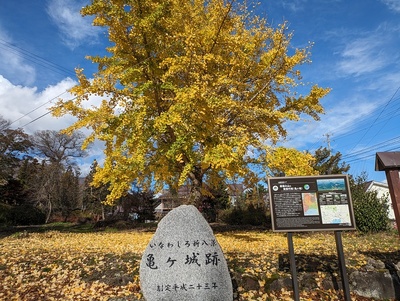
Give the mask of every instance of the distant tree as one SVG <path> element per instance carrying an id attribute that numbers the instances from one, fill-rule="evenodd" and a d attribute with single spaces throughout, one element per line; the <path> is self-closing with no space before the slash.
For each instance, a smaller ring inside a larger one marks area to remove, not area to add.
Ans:
<path id="1" fill-rule="evenodd" d="M 46 215 L 45 223 L 49 222 L 56 213 L 58 214 L 66 220 L 75 209 L 81 208 L 80 203 L 81 205 L 79 182 L 79 172 L 71 166 L 64 167 L 62 164 L 54 162 L 43 162 L 34 168 L 37 168 L 37 172 L 29 178 L 30 186 L 29 184 L 30 194 L 34 206 L 43 211 Z"/>
<path id="2" fill-rule="evenodd" d="M 342 158 L 342 154 L 339 152 L 332 154 L 331 150 L 325 147 L 323 148 L 321 147 L 316 150 L 314 154 L 315 162 L 313 166 L 315 170 L 317 170 L 320 175 L 339 174 L 343 174 L 349 171 L 351 165 L 344 163 L 346 162 L 341 162 Z"/>
<path id="3" fill-rule="evenodd" d="M 9 213 L 5 215 L 7 224 L 16 225 L 26 225 L 42 223 L 45 221 L 45 215 L 41 210 L 35 207 L 36 201 L 34 196 L 34 192 L 37 186 L 35 184 L 35 178 L 38 174 L 38 169 L 31 168 L 37 161 L 29 157 L 25 157 L 19 164 L 19 168 L 15 168 L 15 176 L 7 179 L 7 183 L 4 185 L 0 185 L 0 203 L 8 204 Z"/>
<path id="4" fill-rule="evenodd" d="M 42 210 L 46 212 L 46 221 L 47 223 L 56 211 L 65 219 L 70 215 L 71 211 L 77 208 L 80 200 L 80 194 L 78 182 L 79 169 L 76 163 L 77 159 L 85 156 L 86 152 L 82 150 L 82 145 L 84 137 L 82 133 L 78 132 L 69 135 L 53 130 L 36 131 L 32 139 L 34 146 L 34 153 L 43 160 L 38 170 L 38 173 L 33 181 L 37 185 L 34 189 L 34 196 L 36 203 Z"/>
<path id="5" fill-rule="evenodd" d="M 39 169 L 38 175 L 37 173 L 34 180 L 35 186 L 33 193 L 35 202 L 35 206 L 41 209 L 46 214 L 46 218 L 45 222 L 48 223 L 50 220 L 55 210 L 57 210 L 58 199 L 60 194 L 60 184 L 64 168 L 61 164 L 53 162 L 54 163 L 47 163 L 43 160 Z"/>
<path id="6" fill-rule="evenodd" d="M 120 199 L 120 203 L 123 209 L 123 215 L 125 220 L 133 217 L 135 219 L 139 222 L 145 222 L 145 220 L 154 220 L 154 208 L 155 206 L 154 195 L 152 191 L 130 190 L 127 194 Z"/>
<path id="7" fill-rule="evenodd" d="M 73 159 L 83 155 L 81 148 L 83 137 L 79 132 L 69 136 L 53 131 L 39 131 L 31 138 L 20 129 L 10 129 L 10 123 L 0 117 L 0 183 L 0 201 L 11 205 L 21 207 L 13 210 L 15 216 L 13 217 L 14 223 L 27 223 L 38 219 L 33 217 L 38 213 L 37 208 L 45 212 L 47 223 L 55 212 L 59 212 L 66 219 L 79 201 L 79 190 L 76 184 L 78 169 L 72 170 Z M 27 155 L 32 151 L 44 159 L 41 164 L 36 160 Z M 16 215 L 25 210 L 24 219 L 19 219 Z M 32 220 L 27 210 L 32 211 Z"/>
<path id="8" fill-rule="evenodd" d="M 12 129 L 9 121 L 0 116 L 0 209 L 7 211 L 0 213 L 0 220 L 7 223 L 15 224 L 17 220 L 16 217 L 19 208 L 28 203 L 28 195 L 22 182 L 17 177 L 18 169 L 22 160 L 27 157 L 32 146 L 29 135 L 28 135 L 21 129 Z M 29 207 L 23 206 L 25 211 Z"/>
<path id="9" fill-rule="evenodd" d="M 17 168 L 22 158 L 28 154 L 32 146 L 29 135 L 25 133 L 22 129 L 10 129 L 10 122 L 6 120 L 0 115 L 0 184 L 6 184 L 8 179 L 13 179 Z"/>
<path id="10" fill-rule="evenodd" d="M 256 187 L 251 187 L 251 188 L 245 191 L 245 199 L 247 203 L 251 203 L 254 207 L 259 208 L 265 208 L 266 203 L 265 202 L 265 201 L 267 197 L 268 191 L 265 186 L 261 185 L 262 184 L 258 184 L 254 186 Z"/>
<path id="11" fill-rule="evenodd" d="M 50 130 L 42 130 L 34 133 L 33 138 L 35 153 L 47 161 L 62 164 L 66 166 L 75 164 L 75 159 L 84 157 L 87 153 L 82 149 L 82 145 L 84 140 L 84 135 L 80 132 L 75 132 L 70 135 L 65 134 L 58 131 Z"/>
<path id="12" fill-rule="evenodd" d="M 24 190 L 30 195 L 32 192 L 39 185 L 36 182 L 38 175 L 41 171 L 41 165 L 39 161 L 35 158 L 25 157 L 20 164 L 18 171 L 17 177 L 24 187 Z"/>
<path id="13" fill-rule="evenodd" d="M 210 184 L 209 194 L 203 196 L 201 204 L 199 207 L 199 210 L 208 222 L 214 222 L 217 220 L 219 211 L 225 209 L 229 207 L 229 198 L 228 187 L 222 179 L 218 182 L 214 182 L 212 186 Z"/>
<path id="14" fill-rule="evenodd" d="M 61 214 L 65 221 L 67 221 L 73 211 L 80 210 L 81 198 L 79 179 L 80 173 L 78 172 L 70 166 L 68 166 L 66 171 L 61 174 L 58 191 L 58 197 L 56 197 L 57 201 L 56 206 L 57 209 Z"/>
<path id="15" fill-rule="evenodd" d="M 25 190 L 23 184 L 20 180 L 13 178 L 10 177 L 7 181 L 5 185 L 0 185 L 0 202 L 3 203 L 13 206 L 19 206 L 25 203 L 28 203 L 29 198 L 28 191 Z"/>
<path id="16" fill-rule="evenodd" d="M 93 178 L 97 168 L 98 168 L 98 163 L 95 159 L 91 165 L 90 170 L 88 174 L 85 178 L 84 183 L 82 199 L 82 210 L 91 216 L 94 220 L 98 221 L 100 219 L 104 220 L 108 206 L 105 204 L 106 198 L 109 193 L 108 189 L 108 185 L 104 184 L 96 186 L 93 185 Z"/>
<path id="17" fill-rule="evenodd" d="M 310 48 L 294 49 L 290 44 L 292 35 L 287 32 L 287 23 L 273 28 L 269 27 L 266 20 L 252 14 L 241 1 L 210 0 L 190 1 L 173 0 L 163 1 L 94 0 L 81 10 L 83 15 L 95 16 L 92 24 L 106 28 L 110 42 L 109 55 L 89 57 L 99 68 L 92 78 L 88 78 L 81 69 L 77 69 L 79 84 L 70 90 L 76 97 L 72 100 L 58 102 L 52 111 L 57 116 L 72 114 L 78 121 L 65 131 L 70 133 L 81 128 L 93 129 L 85 145 L 97 139 L 105 142 L 105 164 L 95 173 L 94 182 L 98 184 L 110 184 L 111 193 L 107 199 L 112 203 L 129 191 L 131 183 L 136 179 L 141 186 L 156 184 L 157 189 L 167 185 L 177 187 L 189 182 L 191 188 L 191 202 L 197 205 L 201 202 L 204 189 L 203 183 L 212 173 L 221 175 L 228 179 L 238 176 L 249 182 L 256 181 L 258 175 L 254 173 L 254 165 L 265 166 L 269 161 L 270 151 L 278 141 L 286 136 L 285 121 L 295 121 L 308 117 L 316 119 L 323 110 L 319 100 L 330 91 L 317 85 L 309 86 L 302 78 L 299 66 L 309 62 Z M 88 107 L 85 103 L 91 95 L 103 97 L 102 103 L 97 107 Z M 298 156 L 295 162 L 299 163 L 303 156 Z M 296 88 L 301 85 L 302 93 Z"/>

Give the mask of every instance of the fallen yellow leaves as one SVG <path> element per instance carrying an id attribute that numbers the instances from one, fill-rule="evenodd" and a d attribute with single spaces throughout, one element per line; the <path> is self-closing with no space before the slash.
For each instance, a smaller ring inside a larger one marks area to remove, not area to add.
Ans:
<path id="1" fill-rule="evenodd" d="M 99 233 L 64 233 L 51 231 L 44 233 L 31 233 L 23 236 L 13 235 L 0 240 L 0 300 L 141 300 L 138 268 L 141 255 L 154 233 L 143 232 Z M 229 232 L 216 235 L 225 254 L 233 279 L 236 283 L 235 300 L 293 300 L 291 290 L 270 291 L 270 284 L 277 279 L 290 277 L 287 256 L 287 240 L 285 234 L 266 232 Z M 294 235 L 294 241 L 298 271 L 315 272 L 315 289 L 301 292 L 302 300 L 341 300 L 342 296 L 335 290 L 324 289 L 323 285 L 328 273 L 337 277 L 339 272 L 336 263 L 336 247 L 333 233 L 305 233 Z M 389 233 L 370 236 L 360 236 L 354 233 L 344 233 L 343 238 L 347 267 L 350 271 L 366 265 L 367 259 L 365 254 L 369 252 L 392 252 L 400 249 L 398 238 Z M 367 300 L 355 296 L 353 300 Z M 397 249 L 392 248 L 397 244 Z"/>
<path id="2" fill-rule="evenodd" d="M 0 241 L 0 281 L 3 285 L 0 289 L 0 300 L 108 300 L 113 297 L 128 296 L 140 298 L 138 272 L 138 261 L 141 253 L 145 248 L 151 237 L 150 233 L 101 233 L 79 234 L 52 232 L 41 234 L 31 234 L 23 239 L 17 236 L 5 238 Z"/>

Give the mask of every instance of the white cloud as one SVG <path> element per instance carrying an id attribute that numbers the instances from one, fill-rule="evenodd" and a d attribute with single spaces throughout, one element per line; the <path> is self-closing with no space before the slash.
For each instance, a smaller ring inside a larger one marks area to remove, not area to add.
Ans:
<path id="1" fill-rule="evenodd" d="M 16 128 L 20 127 L 28 134 L 32 134 L 36 131 L 41 130 L 61 130 L 71 125 L 76 119 L 71 116 L 64 116 L 60 118 L 55 118 L 49 112 L 49 108 L 56 102 L 59 97 L 66 100 L 74 98 L 67 91 L 77 83 L 68 77 L 55 85 L 49 86 L 39 93 L 36 87 L 32 88 L 15 85 L 0 74 L 0 115 L 4 118 L 12 123 L 11 127 Z M 101 165 L 104 160 L 103 150 L 104 148 L 104 142 L 96 141 L 88 149 L 88 157 L 82 159 L 79 163 L 82 175 L 86 175 L 90 168 L 91 163 L 95 158 Z M 85 106 L 96 106 L 101 102 L 101 97 L 95 96 L 89 99 Z M 82 132 L 87 135 L 89 130 L 82 128 Z"/>
<path id="2" fill-rule="evenodd" d="M 83 43 L 96 43 L 98 39 L 98 36 L 101 31 L 100 27 L 95 27 L 91 25 L 91 17 L 81 17 L 80 10 L 85 2 L 80 1 L 60 0 L 53 0 L 48 2 L 47 12 L 60 31 L 64 42 L 69 48 L 73 49 Z"/>
<path id="3" fill-rule="evenodd" d="M 330 99 L 330 103 L 335 105 L 328 109 L 326 109 L 326 113 L 320 116 L 322 120 L 318 121 L 309 121 L 292 123 L 288 123 L 288 140 L 284 145 L 300 149 L 306 149 L 310 147 L 309 144 L 315 143 L 313 148 L 317 148 L 325 143 L 326 137 L 323 135 L 330 134 L 333 138 L 344 134 L 353 131 L 359 122 L 374 112 L 379 104 L 375 102 L 371 102 L 368 97 L 354 95 L 353 97 L 344 100 L 340 102 Z M 356 109 L 357 114 L 354 113 Z"/>
<path id="4" fill-rule="evenodd" d="M 13 41 L 5 31 L 0 27 L 0 73 L 6 76 L 11 80 L 16 83 L 25 85 L 29 85 L 33 84 L 36 78 L 36 73 L 34 67 L 26 62 L 21 56 L 19 51 L 13 45 Z"/>
<path id="5" fill-rule="evenodd" d="M 51 85 L 39 92 L 36 87 L 30 88 L 12 84 L 8 79 L 0 75 L 0 106 L 2 109 L 0 113 L 4 118 L 12 122 L 13 128 L 22 127 L 29 135 L 38 130 L 60 130 L 66 128 L 75 122 L 75 117 L 67 115 L 59 118 L 53 117 L 49 110 L 59 99 L 68 100 L 75 97 L 67 91 L 72 87 L 78 83 L 68 77 L 55 85 Z M 88 101 L 83 103 L 85 108 L 96 107 L 101 103 L 103 97 L 97 96 L 91 96 Z M 89 130 L 83 129 L 87 134 Z"/>
<path id="6" fill-rule="evenodd" d="M 390 9 L 398 13 L 400 13 L 400 0 L 381 0 L 384 4 L 388 6 L 389 8 Z"/>
<path id="7" fill-rule="evenodd" d="M 23 127 L 24 131 L 31 134 L 37 130 L 42 130 L 46 129 L 55 130 L 59 130 L 69 125 L 73 122 L 73 118 L 68 116 L 61 118 L 53 118 L 48 109 L 54 104 L 58 96 L 63 93 L 64 98 L 73 97 L 65 92 L 77 83 L 68 78 L 60 82 L 56 85 L 48 87 L 39 93 L 36 88 L 30 88 L 12 84 L 8 79 L 0 75 L 0 106 L 2 109 L 0 114 L 6 119 L 13 122 L 12 127 Z"/>
<path id="8" fill-rule="evenodd" d="M 282 3 L 281 3 L 284 8 L 290 10 L 288 11 L 296 12 L 300 11 L 304 9 L 304 2 L 306 1 L 300 0 L 290 1 L 284 0 L 286 1 L 282 1 Z"/>
<path id="9" fill-rule="evenodd" d="M 338 64 L 339 71 L 345 75 L 350 75 L 359 76 L 365 74 L 374 72 L 387 66 L 390 62 L 390 58 L 385 52 L 385 39 L 382 35 L 373 34 L 369 36 L 356 39 L 348 43 L 341 54 L 342 60 Z"/>
<path id="10" fill-rule="evenodd" d="M 315 6 L 315 5 L 323 3 L 330 4 L 342 2 L 342 0 L 284 0 L 282 1 L 277 1 L 283 8 L 293 12 L 295 13 L 301 11 L 305 11 L 309 5 L 311 5 Z M 317 4 L 313 3 L 317 1 Z"/>

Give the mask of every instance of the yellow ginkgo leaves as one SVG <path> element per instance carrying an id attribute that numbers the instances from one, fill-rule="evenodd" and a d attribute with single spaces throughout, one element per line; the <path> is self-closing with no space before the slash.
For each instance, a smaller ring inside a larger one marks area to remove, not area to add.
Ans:
<path id="1" fill-rule="evenodd" d="M 87 76 L 82 69 L 77 70 L 79 84 L 70 90 L 76 97 L 71 100 L 59 102 L 52 110 L 55 116 L 70 114 L 77 118 L 77 122 L 65 131 L 69 132 L 82 128 L 88 128 L 93 131 L 85 146 L 97 139 L 105 143 L 105 162 L 94 178 L 96 183 L 109 184 L 111 192 L 107 200 L 112 203 L 127 191 L 134 180 L 139 187 L 150 183 L 162 188 L 166 184 L 176 187 L 187 181 L 195 186 L 202 185 L 212 174 L 218 174 L 223 178 L 239 177 L 253 182 L 256 174 L 253 169 L 282 168 L 286 163 L 277 157 L 277 162 L 265 155 L 266 144 L 274 144 L 285 137 L 286 132 L 283 126 L 286 121 L 297 121 L 301 117 L 317 118 L 323 111 L 320 101 L 330 90 L 315 85 L 309 86 L 301 77 L 300 66 L 308 61 L 310 53 L 309 47 L 293 50 L 290 44 L 292 35 L 288 33 L 286 24 L 271 28 L 265 20 L 253 14 L 239 1 L 214 0 L 194 1 L 171 0 L 163 1 L 94 0 L 82 10 L 82 14 L 94 17 L 93 25 L 106 27 L 111 45 L 106 56 L 89 56 L 89 60 L 99 65 L 97 74 Z M 280 170 L 289 174 L 303 174 L 311 170 L 305 165 L 309 160 L 297 154 L 289 170 Z M 93 94 L 104 98 L 100 106 L 85 108 L 85 103 Z M 253 150 L 256 158 L 248 155 L 249 150 Z M 300 85 L 304 96 L 297 90 Z M 294 171 L 297 162 L 302 164 Z M 202 188 L 197 186 L 193 192 Z"/>
<path id="2" fill-rule="evenodd" d="M 0 300 L 131 300 L 141 300 L 139 273 L 140 258 L 153 234 L 149 232 L 97 233 L 62 233 L 53 231 L 39 234 L 32 233 L 22 236 L 14 235 L 0 239 Z M 286 234 L 256 231 L 252 232 L 239 231 L 216 234 L 228 263 L 228 267 L 237 286 L 235 290 L 235 301 L 262 300 L 292 300 L 292 291 L 288 288 L 280 290 L 270 290 L 270 284 L 277 280 L 290 277 L 287 261 L 288 248 Z M 333 233 L 302 233 L 294 236 L 294 243 L 298 270 L 312 273 L 316 286 L 313 290 L 301 290 L 301 300 L 342 300 L 340 291 L 325 289 L 324 282 L 332 275 L 339 276 L 335 246 L 335 239 Z M 351 232 L 343 234 L 343 240 L 347 269 L 351 271 L 364 268 L 368 261 L 367 254 L 396 254 L 399 250 L 398 237 L 394 232 L 369 235 L 361 235 Z M 244 281 L 245 277 L 252 280 L 251 287 Z M 353 295 L 353 300 L 369 300 Z"/>

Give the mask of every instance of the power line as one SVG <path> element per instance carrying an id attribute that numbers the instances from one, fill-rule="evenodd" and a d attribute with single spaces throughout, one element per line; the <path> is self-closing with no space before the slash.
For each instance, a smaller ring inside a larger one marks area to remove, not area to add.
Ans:
<path id="1" fill-rule="evenodd" d="M 370 141 L 376 137 L 387 124 L 389 120 L 393 118 L 393 115 L 390 115 L 390 118 L 386 120 L 385 124 L 381 127 L 378 131 L 370 140 Z M 390 102 L 392 101 L 394 97 L 400 89 L 400 85 L 392 97 L 389 101 Z M 400 107 L 396 110 L 399 111 L 400 111 Z M 385 107 L 386 109 L 386 106 Z"/>
<path id="2" fill-rule="evenodd" d="M 384 150 L 386 151 L 400 150 L 400 136 L 395 137 L 378 143 L 374 145 L 370 146 L 354 151 L 356 147 L 365 137 L 367 133 L 371 130 L 373 126 L 384 123 L 379 130 L 370 140 L 370 141 L 376 137 L 387 124 L 390 120 L 399 115 L 400 115 L 400 107 L 398 104 L 394 104 L 393 102 L 400 99 L 400 96 L 395 97 L 400 90 L 400 85 L 396 90 L 392 97 L 388 100 L 383 108 L 372 123 L 366 127 L 353 131 L 348 132 L 348 133 L 335 136 L 335 141 L 353 135 L 366 129 L 367 130 L 364 134 L 354 146 L 348 154 L 342 156 L 341 160 L 346 160 L 346 163 L 353 163 L 365 160 L 371 158 L 375 157 L 375 152 L 382 149 L 392 147 L 389 149 Z M 330 145 L 330 138 L 333 134 L 324 134 L 327 138 L 328 144 L 328 148 Z M 342 129 L 347 125 L 343 125 L 335 129 L 338 130 Z M 388 113 L 384 114 L 385 110 Z M 322 139 L 318 140 L 322 142 Z M 374 152 L 372 155 L 371 152 Z"/>
<path id="3" fill-rule="evenodd" d="M 10 125 L 13 124 L 18 121 L 30 114 L 34 112 L 40 108 L 44 106 L 52 101 L 56 99 L 62 95 L 68 92 L 68 90 L 65 91 L 58 95 L 54 97 L 48 101 L 39 106 L 25 114 L 19 118 L 10 123 Z"/>
<path id="4" fill-rule="evenodd" d="M 45 58 L 33 53 L 33 52 L 27 50 L 12 44 L 0 38 L 0 48 L 1 48 L 12 53 L 17 55 L 27 60 L 46 68 L 51 70 L 60 74 L 65 74 L 75 76 L 75 73 L 69 69 L 66 68 Z"/>
<path id="5" fill-rule="evenodd" d="M 359 132 L 361 132 L 368 128 L 369 127 L 364 127 L 357 130 L 336 136 L 335 135 L 335 140 L 337 140 L 344 139 L 344 138 L 355 134 Z M 398 114 L 389 113 L 387 114 L 391 116 L 390 117 L 389 119 L 391 119 L 395 117 L 400 115 L 400 111 Z M 378 124 L 385 122 L 387 120 L 382 120 L 382 121 L 375 123 Z M 399 111 L 400 109 L 400 108 L 398 109 Z"/>
<path id="6" fill-rule="evenodd" d="M 337 141 L 356 134 L 365 130 L 369 131 L 373 125 L 377 125 L 383 123 L 384 124 L 381 129 L 385 127 L 388 122 L 395 117 L 400 115 L 400 103 L 394 103 L 395 101 L 400 100 L 400 96 L 395 97 L 400 89 L 400 85 L 391 98 L 386 104 L 383 110 L 381 111 L 379 116 L 375 120 L 374 124 L 369 124 L 366 126 L 358 129 L 354 131 L 350 131 L 342 134 L 336 135 L 334 134 L 349 126 L 345 124 L 335 128 L 335 131 L 328 134 L 321 135 L 326 138 L 328 135 L 335 138 L 329 141 Z M 310 149 L 313 149 L 318 143 L 322 143 L 324 139 L 326 141 L 328 140 L 325 138 L 321 138 L 313 143 Z M 363 123 L 368 122 L 365 118 L 358 126 L 358 127 Z M 355 148 L 363 138 L 351 149 L 352 152 Z M 381 131 L 380 129 L 371 140 L 377 136 Z M 387 113 L 383 114 L 384 111 L 387 111 Z M 366 135 L 365 133 L 363 137 Z"/>
<path id="7" fill-rule="evenodd" d="M 33 53 L 17 46 L 13 45 L 6 41 L 0 38 L 0 48 L 5 49 L 22 57 L 49 69 L 55 71 L 54 68 L 58 69 L 65 73 L 75 75 L 75 73 L 67 69 L 62 66 L 52 62 Z M 47 104 L 53 100 L 68 92 L 67 90 L 62 93 L 54 97 L 48 101 L 32 110 L 11 123 L 12 124 L 16 122 Z M 22 128 L 38 120 L 51 113 L 51 111 L 46 113 L 23 125 Z M 138 66 L 143 64 L 147 61 L 151 59 L 150 55 L 142 61 L 136 63 L 133 67 Z M 168 48 L 172 49 L 175 44 L 173 44 Z M 71 101 L 78 97 L 73 97 L 75 98 L 68 100 Z"/>
<path id="8" fill-rule="evenodd" d="M 48 60 L 32 52 L 12 44 L 0 38 L 0 48 L 17 55 L 23 58 L 36 64 L 46 68 L 54 72 L 65 75 L 66 74 L 75 76 L 74 72 L 58 64 Z M 59 97 L 68 92 L 68 90 L 63 92 L 28 112 L 19 118 L 11 122 L 10 125 L 18 121 L 42 107 Z M 42 115 L 28 123 L 23 126 L 24 127 L 29 124 L 49 114 L 50 112 Z"/>
<path id="9" fill-rule="evenodd" d="M 370 151 L 374 151 L 379 149 L 383 147 L 386 147 L 391 146 L 398 143 L 400 144 L 400 136 L 398 136 L 393 138 L 379 143 L 369 147 L 347 154 L 342 157 L 343 159 L 355 157 Z"/>
<path id="10" fill-rule="evenodd" d="M 377 155 L 376 154 L 374 151 L 374 153 L 366 155 L 362 157 L 356 158 L 345 162 L 348 163 L 354 163 L 360 161 L 365 161 L 366 159 L 373 158 Z M 384 150 L 387 152 L 396 151 L 400 150 L 400 145 L 398 147 L 394 147 L 389 149 Z"/>
<path id="11" fill-rule="evenodd" d="M 351 150 L 351 151 L 355 149 L 358 144 L 364 139 L 366 135 L 369 131 L 374 125 L 380 117 L 390 103 L 394 98 L 397 93 L 400 89 L 400 85 L 395 92 L 389 100 L 385 105 L 383 109 L 380 112 L 373 122 L 370 125 L 367 130 L 364 134 L 354 146 Z"/>
<path id="12" fill-rule="evenodd" d="M 23 125 L 22 128 L 42 118 L 49 114 L 51 114 L 54 110 L 54 108 L 52 109 L 38 117 Z M 73 98 L 68 100 L 67 102 L 74 100 L 79 96 L 77 96 Z M 63 94 L 62 92 L 61 96 Z"/>
<path id="13" fill-rule="evenodd" d="M 390 105 L 394 101 L 399 100 L 400 96 L 395 98 L 396 94 L 400 91 L 400 85 L 396 90 L 392 97 L 388 100 L 383 108 L 373 122 L 373 123 L 368 126 L 366 131 L 359 140 L 354 146 L 348 154 L 343 156 L 341 160 L 346 160 L 347 164 L 368 160 L 374 158 L 376 151 L 386 148 L 385 152 L 386 151 L 392 151 L 400 149 L 400 136 L 397 136 L 388 140 L 383 141 L 374 145 L 363 148 L 357 151 L 353 151 L 360 142 L 365 138 L 367 133 L 371 130 L 373 126 L 378 124 L 383 123 L 383 124 L 378 131 L 369 141 L 371 142 L 382 130 L 386 126 L 388 122 L 396 116 L 398 116 L 397 112 L 400 112 L 400 106 L 395 105 L 391 106 Z M 366 128 L 348 134 L 342 135 L 341 134 L 340 139 L 365 129 Z M 390 112 L 388 112 L 388 108 L 391 108 Z M 386 114 L 382 114 L 386 111 Z"/>
<path id="14" fill-rule="evenodd" d="M 390 105 L 392 106 L 387 106 L 386 108 L 389 112 L 384 115 L 379 116 L 381 121 L 379 121 L 375 122 L 375 125 L 382 123 L 391 119 L 396 116 L 400 115 L 400 105 L 394 104 Z M 357 129 L 357 130 L 337 135 L 335 135 L 335 131 L 331 134 L 335 136 L 335 141 L 336 141 L 363 131 L 370 128 L 371 126 L 369 123 L 368 125 L 362 128 Z M 337 132 L 349 126 L 345 124 L 335 128 L 336 132 Z M 358 127 L 363 123 L 367 122 L 367 120 L 362 120 L 358 125 Z M 393 99 L 392 102 L 398 100 L 400 100 L 400 96 L 398 97 Z M 322 139 L 318 140 L 322 142 Z"/>
<path id="15" fill-rule="evenodd" d="M 40 116 L 34 119 L 22 126 L 22 128 L 38 120 L 51 113 L 53 111 L 48 111 L 50 112 L 45 112 L 47 113 L 43 114 Z"/>

